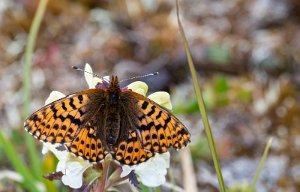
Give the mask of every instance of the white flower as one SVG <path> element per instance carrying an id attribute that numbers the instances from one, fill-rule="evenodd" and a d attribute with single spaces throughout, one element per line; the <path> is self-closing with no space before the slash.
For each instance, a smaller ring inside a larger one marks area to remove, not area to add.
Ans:
<path id="1" fill-rule="evenodd" d="M 127 88 L 133 90 L 133 91 L 142 95 L 145 96 L 148 90 L 148 87 L 146 83 L 139 81 L 135 81 L 137 82 L 134 82 L 128 85 Z"/>
<path id="2" fill-rule="evenodd" d="M 72 188 L 80 188 L 82 185 L 83 178 L 83 174 L 85 170 L 92 166 L 92 164 L 87 161 L 77 157 L 66 150 L 61 150 L 65 147 L 61 144 L 57 144 L 45 143 L 43 149 L 42 153 L 45 154 L 45 149 L 49 150 L 55 154 L 59 161 L 57 165 L 56 170 L 57 172 L 61 172 L 63 173 L 62 180 L 63 184 L 71 187 Z M 63 148 L 59 150 L 58 149 L 58 148 Z"/>
<path id="3" fill-rule="evenodd" d="M 86 160 L 77 157 L 73 154 L 67 151 L 63 144 L 58 144 L 44 143 L 42 153 L 45 154 L 50 150 L 57 157 L 59 161 L 56 170 L 57 172 L 61 171 L 63 174 L 62 178 L 62 182 L 72 188 L 79 188 L 82 186 L 83 178 L 83 174 L 92 164 Z M 167 168 L 169 168 L 170 158 L 169 152 L 162 154 L 157 154 L 151 158 L 147 161 L 138 165 L 131 166 L 125 165 L 122 167 L 123 171 L 122 170 L 121 177 L 128 175 L 133 169 L 138 176 L 138 177 L 144 185 L 152 187 L 158 186 L 162 184 L 166 181 L 165 177 L 167 173 Z M 160 105 L 168 109 L 172 110 L 172 107 L 170 99 L 170 95 L 166 92 L 155 92 L 147 97 Z M 89 88 L 95 88 L 98 83 L 103 81 L 99 77 L 94 77 L 92 69 L 90 65 L 86 63 L 85 69 L 86 73 L 84 73 Z M 148 87 L 146 83 L 139 81 L 131 83 L 126 87 L 140 94 L 145 96 L 148 90 Z M 57 91 L 52 91 L 47 99 L 45 105 L 62 98 L 66 96 L 62 93 Z M 108 77 L 104 77 L 105 80 L 109 80 Z"/>
<path id="4" fill-rule="evenodd" d="M 170 110 L 172 110 L 172 106 L 169 93 L 163 91 L 159 91 L 149 95 L 148 98 L 154 101 L 161 106 L 162 106 Z"/>
<path id="5" fill-rule="evenodd" d="M 170 162 L 170 154 L 171 153 L 168 152 L 161 154 L 156 154 L 156 155 L 145 162 L 140 164 L 131 166 L 125 165 L 122 166 L 123 172 L 122 170 L 121 177 L 123 177 L 127 175 L 128 175 L 133 169 L 143 184 L 149 187 L 156 187 L 161 185 L 165 183 L 166 182 L 166 178 L 165 177 L 167 173 L 167 168 L 169 168 Z"/>

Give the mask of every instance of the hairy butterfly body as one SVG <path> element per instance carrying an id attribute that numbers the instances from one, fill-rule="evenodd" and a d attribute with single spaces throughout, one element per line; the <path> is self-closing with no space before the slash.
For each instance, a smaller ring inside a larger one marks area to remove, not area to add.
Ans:
<path id="1" fill-rule="evenodd" d="M 43 107 L 31 115 L 24 123 L 25 129 L 36 138 L 44 142 L 56 143 L 60 143 L 66 146 L 69 151 L 92 162 L 99 162 L 104 159 L 107 154 L 112 154 L 113 157 L 122 164 L 134 165 L 145 161 L 157 153 L 164 153 L 171 147 L 179 149 L 187 145 L 190 140 L 190 135 L 186 127 L 173 115 L 170 112 L 153 101 L 127 88 L 120 88 L 118 80 L 116 76 L 112 76 L 110 82 L 104 82 L 97 85 L 95 89 L 90 89 L 75 93 L 53 102 Z"/>

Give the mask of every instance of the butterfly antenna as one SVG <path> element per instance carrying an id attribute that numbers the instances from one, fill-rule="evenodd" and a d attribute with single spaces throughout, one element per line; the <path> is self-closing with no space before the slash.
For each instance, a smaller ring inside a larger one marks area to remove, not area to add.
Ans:
<path id="1" fill-rule="evenodd" d="M 72 66 L 72 68 L 78 71 L 80 71 L 86 73 L 91 74 L 103 80 L 103 77 L 101 77 L 98 75 L 97 74 L 86 71 L 84 69 L 74 66 Z"/>
<path id="2" fill-rule="evenodd" d="M 144 78 L 150 76 L 158 75 L 159 73 L 160 72 L 155 72 L 153 73 L 152 73 L 144 75 L 137 76 L 122 80 L 119 82 L 124 82 L 130 80 Z"/>

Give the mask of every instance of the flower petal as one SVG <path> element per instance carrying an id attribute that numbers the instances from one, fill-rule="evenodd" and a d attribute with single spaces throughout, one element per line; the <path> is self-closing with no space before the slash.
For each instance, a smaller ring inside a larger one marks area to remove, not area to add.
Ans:
<path id="1" fill-rule="evenodd" d="M 58 172 L 60 171 L 64 174 L 62 177 L 62 182 L 66 185 L 70 186 L 72 188 L 79 188 L 82 186 L 83 180 L 83 174 L 88 168 L 92 166 L 92 164 L 87 161 L 76 157 L 72 154 L 69 153 L 69 155 L 67 159 L 59 161 L 57 165 L 56 171 Z"/>
<path id="2" fill-rule="evenodd" d="M 147 84 L 141 81 L 137 81 L 135 82 L 134 82 L 130 84 L 126 87 L 128 87 L 128 89 L 130 89 L 135 92 L 145 96 L 148 90 L 148 88 Z"/>
<path id="3" fill-rule="evenodd" d="M 65 174 L 63 171 L 64 175 L 62 177 L 62 182 L 66 185 L 70 186 L 72 188 L 80 188 L 82 185 L 82 176 L 83 170 L 82 172 L 82 167 L 79 162 L 74 162 L 67 165 L 66 164 Z"/>
<path id="4" fill-rule="evenodd" d="M 61 161 L 61 160 L 65 160 L 67 159 L 69 154 L 71 154 L 66 150 L 59 150 L 57 149 L 62 147 L 62 144 L 56 143 L 58 144 L 54 144 L 47 142 L 49 143 L 43 143 L 43 145 L 42 154 L 46 154 L 49 150 L 57 157 L 57 159 Z"/>
<path id="5" fill-rule="evenodd" d="M 124 177 L 128 175 L 130 172 L 136 168 L 136 165 L 131 166 L 127 165 L 123 165 L 122 168 L 122 174 L 121 172 L 120 177 Z"/>
<path id="6" fill-rule="evenodd" d="M 46 98 L 45 105 L 46 105 L 52 102 L 60 99 L 66 96 L 62 93 L 58 91 L 52 91 L 47 99 Z"/>
<path id="7" fill-rule="evenodd" d="M 139 177 L 144 185 L 151 187 L 156 187 L 163 184 L 166 180 L 165 177 L 167 173 L 167 168 L 169 168 L 170 160 L 170 154 L 171 153 L 167 152 L 163 154 L 157 154 L 152 158 L 147 161 L 148 162 L 143 163 L 135 169 L 136 174 L 140 176 Z"/>
<path id="8" fill-rule="evenodd" d="M 89 87 L 91 88 L 95 88 L 95 87 L 97 84 L 102 82 L 102 80 L 101 79 L 97 77 L 93 77 L 93 87 Z M 106 76 L 105 75 L 105 77 L 106 77 Z"/>
<path id="9" fill-rule="evenodd" d="M 94 77 L 93 81 L 94 85 L 93 89 L 94 88 L 96 87 L 98 83 L 102 83 L 104 79 L 105 82 L 110 82 L 110 77 L 109 76 L 105 76 L 101 78 L 95 77 Z"/>
<path id="10" fill-rule="evenodd" d="M 170 94 L 166 92 L 162 91 L 160 91 L 149 95 L 148 98 L 154 101 L 158 104 L 170 110 L 172 110 L 172 106 L 170 98 Z"/>
<path id="11" fill-rule="evenodd" d="M 85 65 L 84 72 L 85 70 L 84 74 L 86 81 L 90 89 L 91 88 L 95 88 L 94 79 L 93 71 L 91 67 L 87 62 Z"/>
<path id="12" fill-rule="evenodd" d="M 44 155 L 49 152 L 49 148 L 48 147 L 44 145 L 44 144 L 43 142 L 42 154 Z"/>

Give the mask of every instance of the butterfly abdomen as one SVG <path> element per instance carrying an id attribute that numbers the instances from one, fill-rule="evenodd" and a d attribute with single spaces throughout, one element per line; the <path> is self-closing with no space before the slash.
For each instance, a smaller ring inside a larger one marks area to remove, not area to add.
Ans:
<path id="1" fill-rule="evenodd" d="M 104 129 L 105 131 L 105 135 L 106 141 L 109 146 L 112 146 L 116 144 L 118 140 L 119 136 L 120 128 L 120 116 L 118 110 L 118 106 L 114 105 L 107 106 L 108 108 L 108 110 L 105 119 L 105 125 Z"/>
<path id="2" fill-rule="evenodd" d="M 120 116 L 120 93 L 121 91 L 118 83 L 117 78 L 112 78 L 112 81 L 110 85 L 107 90 L 108 92 L 108 96 L 106 108 L 106 114 L 104 119 L 105 125 L 104 129 L 105 131 L 105 135 L 106 141 L 108 145 L 110 148 L 117 144 L 119 138 L 120 132 L 121 117 Z"/>

